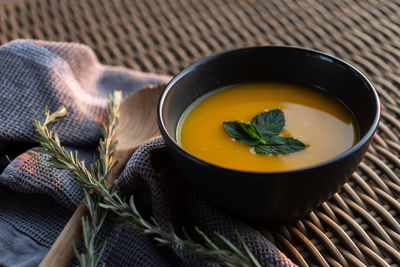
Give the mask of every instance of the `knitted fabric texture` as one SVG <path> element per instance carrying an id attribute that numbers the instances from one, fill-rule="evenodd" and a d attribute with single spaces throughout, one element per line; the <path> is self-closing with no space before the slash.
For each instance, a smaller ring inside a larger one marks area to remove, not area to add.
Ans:
<path id="1" fill-rule="evenodd" d="M 104 66 L 99 64 L 92 50 L 84 45 L 72 43 L 59 43 L 29 40 L 17 40 L 0 46 L 0 168 L 4 169 L 0 177 L 0 266 L 37 266 L 83 198 L 81 190 L 66 170 L 58 170 L 49 166 L 48 156 L 32 150 L 33 118 L 41 118 L 46 104 L 52 112 L 60 105 L 66 106 L 69 114 L 51 127 L 59 133 L 62 144 L 69 150 L 77 150 L 80 158 L 89 163 L 95 159 L 97 143 L 100 137 L 101 124 L 105 115 L 108 95 L 115 89 L 122 90 L 124 97 L 139 89 L 150 85 L 166 83 L 170 77 L 138 72 L 119 67 Z M 143 216 L 152 216 L 167 230 L 171 221 L 177 228 L 184 226 L 192 235 L 195 224 L 211 237 L 215 230 L 239 245 L 233 230 L 238 230 L 251 250 L 262 265 L 290 266 L 295 265 L 261 234 L 250 226 L 231 217 L 204 201 L 185 181 L 168 155 L 163 139 L 159 137 L 141 146 L 130 159 L 121 176 L 115 183 L 115 187 L 123 196 L 135 195 L 135 202 Z M 114 216 L 109 216 L 100 234 L 100 238 L 108 238 L 108 243 L 102 259 L 108 266 L 214 266 L 198 262 L 194 255 L 182 251 L 181 247 L 176 246 L 160 247 L 152 240 L 139 234 L 130 228 L 118 225 Z"/>

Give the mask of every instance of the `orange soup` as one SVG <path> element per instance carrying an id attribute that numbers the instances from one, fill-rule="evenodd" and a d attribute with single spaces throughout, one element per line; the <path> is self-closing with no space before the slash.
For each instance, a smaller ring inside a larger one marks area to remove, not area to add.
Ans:
<path id="1" fill-rule="evenodd" d="M 199 158 L 219 166 L 235 169 L 253 171 L 280 171 L 300 168 L 313 165 L 333 158 L 348 149 L 356 142 L 358 137 L 357 124 L 349 110 L 335 98 L 320 90 L 295 84 L 266 82 L 242 84 L 214 91 L 201 97 L 189 106 L 179 121 L 177 131 L 177 139 L 179 144 L 190 153 Z M 224 130 L 222 123 L 228 121 L 240 121 L 249 123 L 258 113 L 279 108 L 283 112 L 285 119 L 285 126 L 280 135 L 286 137 L 293 137 L 305 143 L 307 148 L 301 151 L 285 155 L 258 154 L 249 146 L 230 137 Z"/>

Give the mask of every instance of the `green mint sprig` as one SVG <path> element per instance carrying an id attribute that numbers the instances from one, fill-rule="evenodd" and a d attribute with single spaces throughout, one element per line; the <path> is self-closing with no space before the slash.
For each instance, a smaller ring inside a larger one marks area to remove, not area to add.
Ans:
<path id="1" fill-rule="evenodd" d="M 285 125 L 285 120 L 283 112 L 278 109 L 274 109 L 267 112 L 263 112 L 256 115 L 252 120 L 250 124 L 238 121 L 223 122 L 224 130 L 233 138 L 243 143 L 254 147 L 255 152 L 261 154 L 287 154 L 296 152 L 305 149 L 307 146 L 299 140 L 292 137 L 285 137 L 279 136 Z"/>

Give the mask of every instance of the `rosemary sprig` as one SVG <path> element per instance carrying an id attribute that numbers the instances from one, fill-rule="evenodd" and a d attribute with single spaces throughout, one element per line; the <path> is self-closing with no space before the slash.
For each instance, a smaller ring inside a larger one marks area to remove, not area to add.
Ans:
<path id="1" fill-rule="evenodd" d="M 99 151 L 99 159 L 94 162 L 90 167 L 90 171 L 86 169 L 84 162 L 78 160 L 77 154 L 67 153 L 60 143 L 57 133 L 54 133 L 54 138 L 52 138 L 53 132 L 48 130 L 47 124 L 54 122 L 60 117 L 66 115 L 66 109 L 61 107 L 51 114 L 46 105 L 43 123 L 34 119 L 34 126 L 36 130 L 35 140 L 39 142 L 44 149 L 36 149 L 52 156 L 50 162 L 57 168 L 70 170 L 73 177 L 79 181 L 84 177 L 91 181 L 95 181 L 102 186 L 107 187 L 106 178 L 111 170 L 115 163 L 112 159 L 112 154 L 116 144 L 115 134 L 118 126 L 118 118 L 119 104 L 121 100 L 121 93 L 117 92 L 110 97 L 109 112 L 107 117 L 107 121 L 103 126 L 103 139 L 100 140 L 98 149 Z M 106 245 L 106 240 L 100 244 L 97 244 L 96 237 L 102 226 L 107 214 L 107 210 L 102 209 L 98 206 L 102 197 L 97 194 L 92 194 L 84 187 L 85 203 L 89 212 L 89 216 L 82 216 L 82 233 L 84 248 L 82 253 L 78 251 L 75 244 L 73 244 L 74 252 L 82 267 L 94 267 L 98 265 Z"/>
<path id="2" fill-rule="evenodd" d="M 108 186 L 105 179 L 115 163 L 111 157 L 116 144 L 115 135 L 118 125 L 118 112 L 119 104 L 118 95 L 114 94 L 110 101 L 109 112 L 104 128 L 104 139 L 100 140 L 99 151 L 99 159 L 87 169 L 83 160 L 79 161 L 77 153 L 67 152 L 61 144 L 57 133 L 48 130 L 47 125 L 66 114 L 65 108 L 61 107 L 51 114 L 46 106 L 43 122 L 34 119 L 34 126 L 36 130 L 35 138 L 42 146 L 41 152 L 51 155 L 50 163 L 57 168 L 70 170 L 72 177 L 78 181 L 84 189 L 86 203 L 90 213 L 90 223 L 87 217 L 82 219 L 85 253 L 80 254 L 76 251 L 78 259 L 82 266 L 96 266 L 100 259 L 105 247 L 105 242 L 97 246 L 94 240 L 104 221 L 107 209 L 116 213 L 123 224 L 131 227 L 142 234 L 152 237 L 156 242 L 166 245 L 174 244 L 195 255 L 202 261 L 218 263 L 227 266 L 249 266 L 260 267 L 261 265 L 250 251 L 239 233 L 235 232 L 242 246 L 244 252 L 219 233 L 215 232 L 215 238 L 218 242 L 214 242 L 199 229 L 195 228 L 196 232 L 204 239 L 204 244 L 197 243 L 185 233 L 184 238 L 179 237 L 171 225 L 169 231 L 164 231 L 153 217 L 150 222 L 142 217 L 135 206 L 133 196 L 130 197 L 129 202 L 122 198 Z"/>
<path id="3" fill-rule="evenodd" d="M 84 253 L 79 253 L 74 244 L 73 246 L 76 256 L 82 267 L 96 267 L 99 263 L 107 242 L 105 240 L 100 244 L 95 244 L 95 239 L 102 226 L 107 214 L 107 210 L 101 209 L 99 205 L 102 198 L 97 193 L 92 194 L 84 188 L 85 198 L 86 205 L 89 211 L 90 219 L 86 216 L 82 217 L 82 230 L 84 249 Z M 118 113 L 122 95 L 120 91 L 116 91 L 113 95 L 110 96 L 110 102 L 108 108 L 108 115 L 102 129 L 103 138 L 99 142 L 99 148 L 98 146 L 99 158 L 91 166 L 90 171 L 95 180 L 102 184 L 105 187 L 107 187 L 107 183 L 106 179 L 116 162 L 113 161 L 112 157 L 116 144 L 116 140 L 115 136 L 118 126 Z"/>
<path id="4" fill-rule="evenodd" d="M 100 208 L 99 204 L 101 199 L 95 194 L 91 194 L 86 190 L 84 188 L 85 200 L 86 206 L 88 207 L 90 219 L 86 216 L 82 216 L 82 232 L 84 248 L 83 252 L 81 253 L 78 251 L 75 244 L 73 244 L 73 248 L 76 256 L 79 262 L 81 267 L 96 267 L 100 262 L 101 258 L 107 243 L 106 239 L 98 245 L 96 241 L 96 237 L 102 226 L 107 214 L 106 210 Z M 102 266 L 105 266 L 105 263 L 103 262 Z"/>

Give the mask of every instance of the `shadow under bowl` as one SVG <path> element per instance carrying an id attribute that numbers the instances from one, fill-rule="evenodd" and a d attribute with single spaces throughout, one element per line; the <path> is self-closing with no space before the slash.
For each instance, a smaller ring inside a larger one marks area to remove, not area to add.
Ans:
<path id="1" fill-rule="evenodd" d="M 364 75 L 347 63 L 339 59 L 321 52 L 302 48 L 283 46 L 259 46 L 242 48 L 219 53 L 203 59 L 191 65 L 175 76 L 167 85 L 160 99 L 157 112 L 160 131 L 172 156 L 185 177 L 197 190 L 204 197 L 215 205 L 231 214 L 253 222 L 272 224 L 288 222 L 305 214 L 333 195 L 347 180 L 357 167 L 366 151 L 377 127 L 380 113 L 380 105 L 376 91 Z M 274 172 L 253 172 L 224 168 L 205 161 L 194 156 L 178 145 L 176 138 L 177 125 L 182 114 L 193 101 L 210 91 L 231 85 L 255 81 L 274 81 L 296 83 L 310 86 L 325 91 L 345 104 L 355 116 L 359 127 L 359 141 L 352 147 L 338 156 L 319 164 L 299 169 Z"/>

